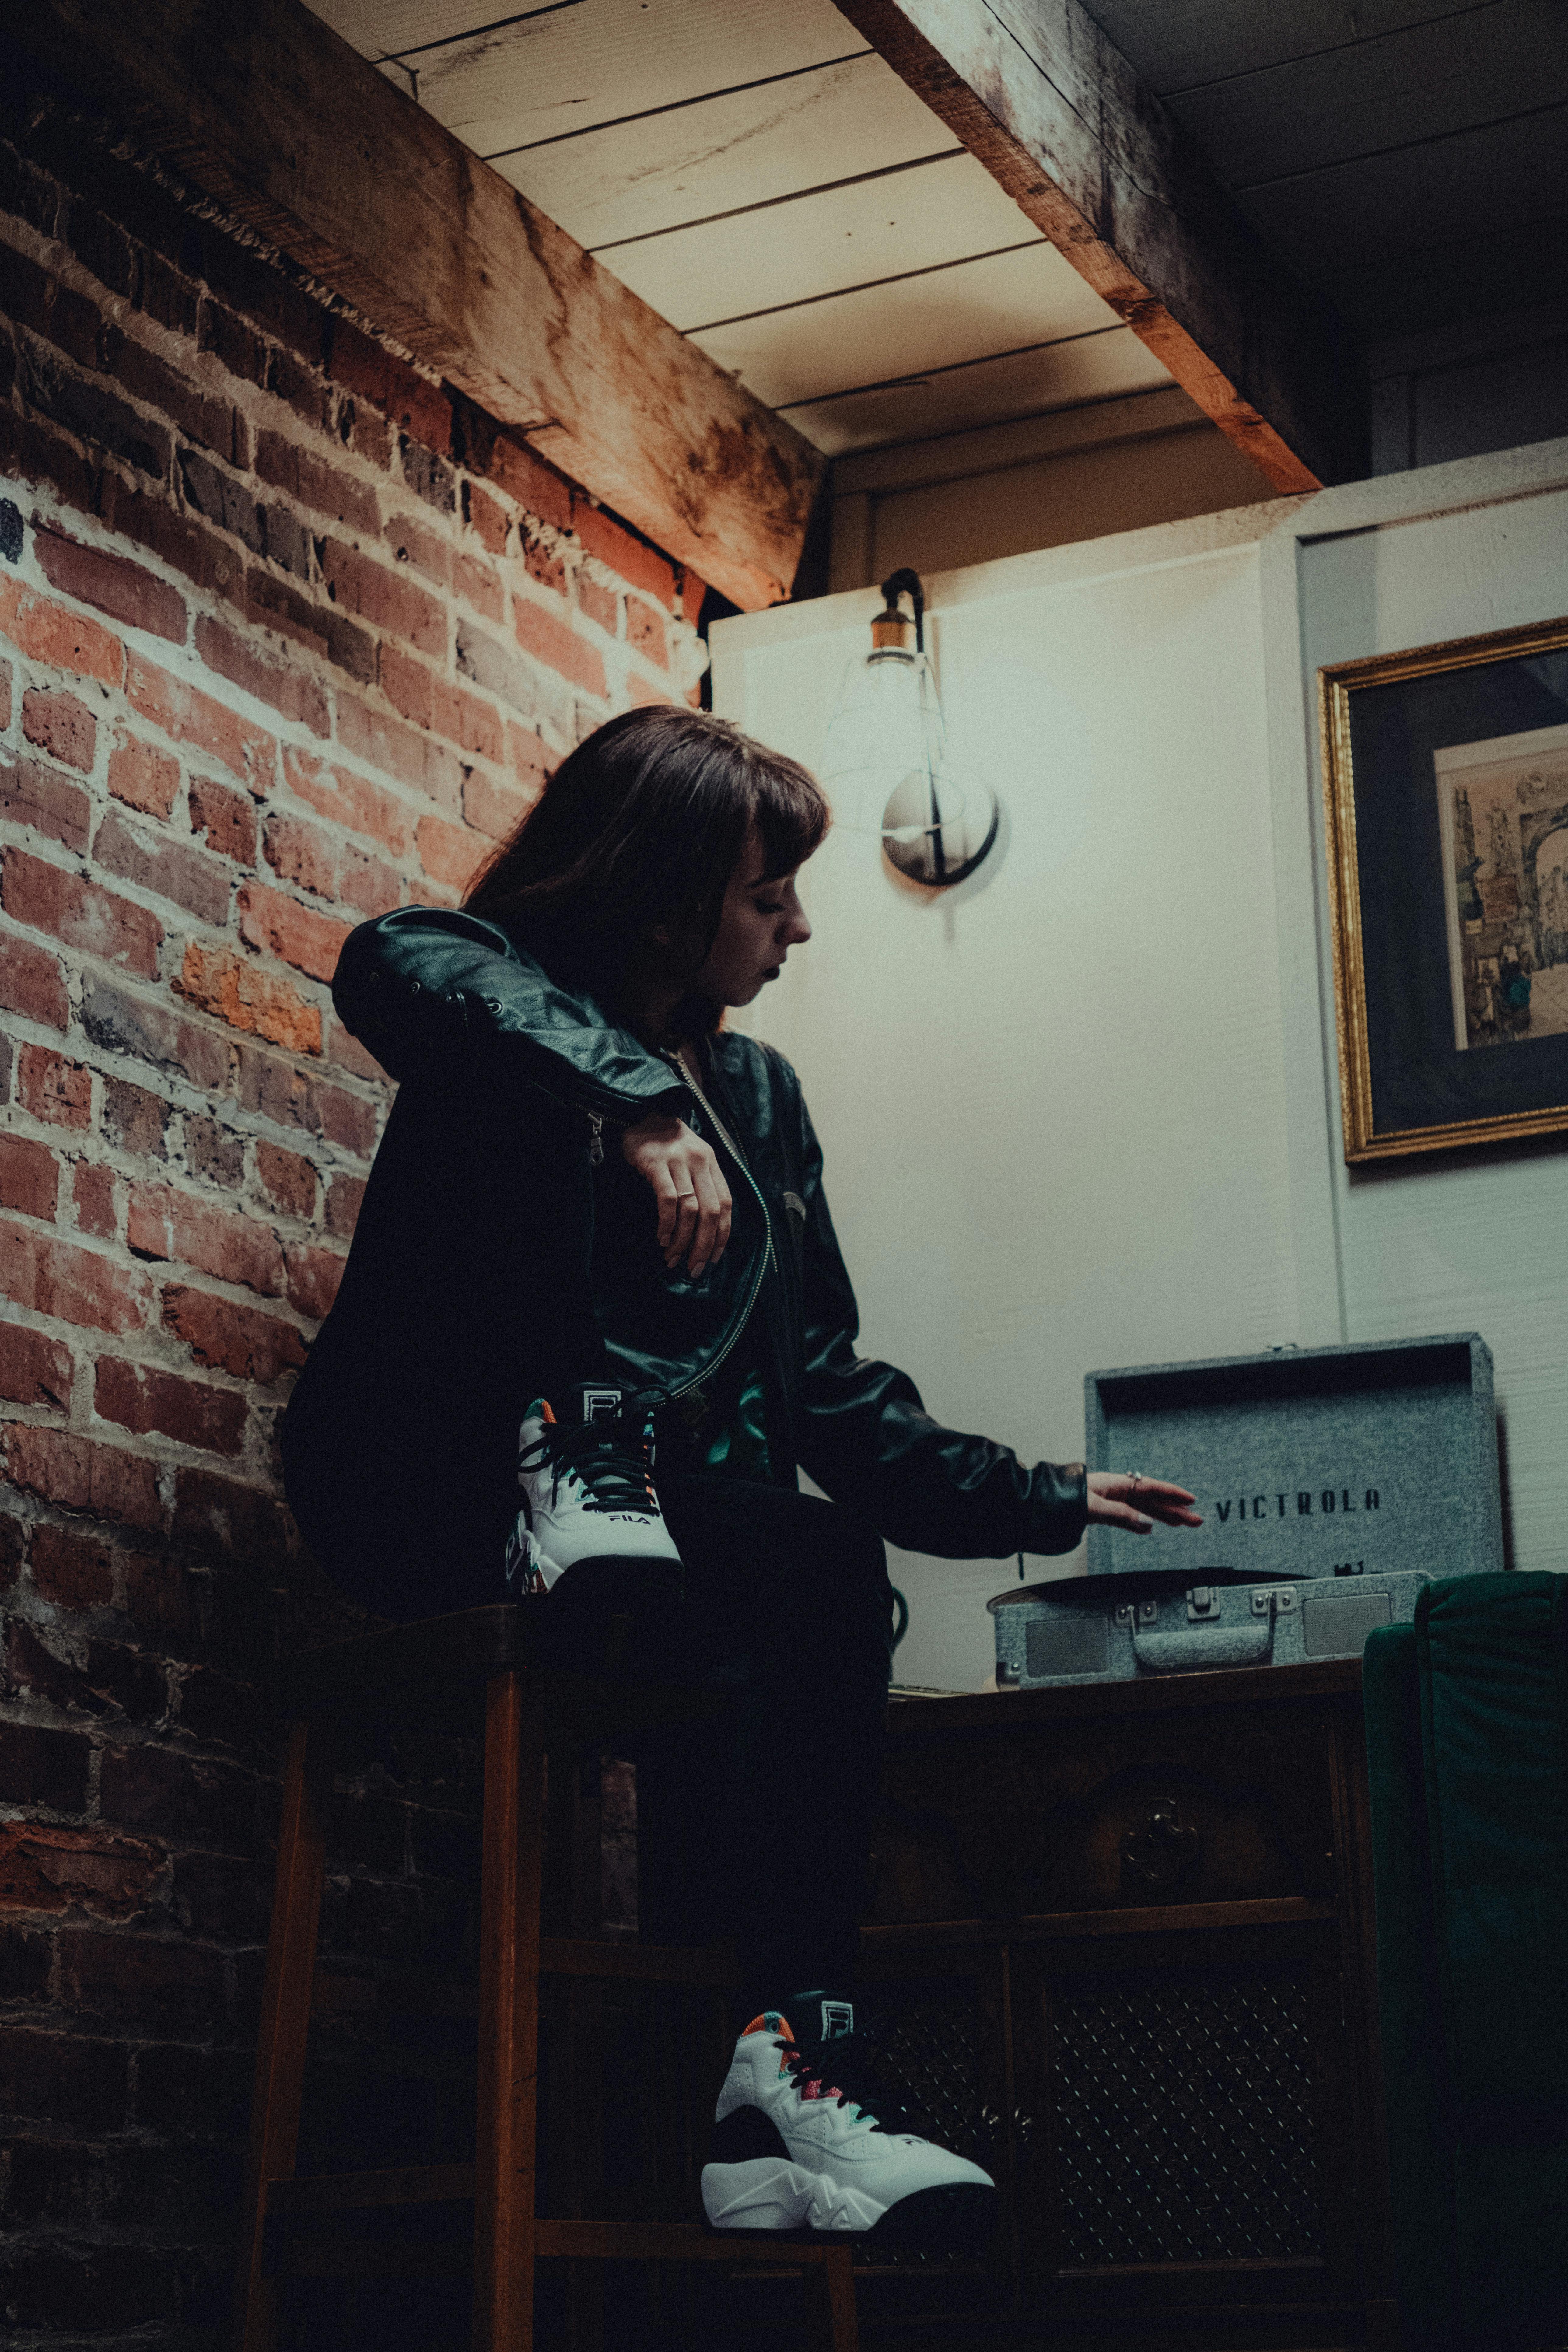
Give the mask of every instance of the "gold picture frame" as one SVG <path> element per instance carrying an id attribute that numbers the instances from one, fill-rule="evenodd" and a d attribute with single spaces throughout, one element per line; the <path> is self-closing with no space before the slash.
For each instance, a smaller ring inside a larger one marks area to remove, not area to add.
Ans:
<path id="1" fill-rule="evenodd" d="M 1344 1158 L 1352 1164 L 1568 1130 L 1568 617 L 1324 667 L 1319 673 L 1320 728 Z M 1478 850 L 1475 802 L 1488 823 Z"/>

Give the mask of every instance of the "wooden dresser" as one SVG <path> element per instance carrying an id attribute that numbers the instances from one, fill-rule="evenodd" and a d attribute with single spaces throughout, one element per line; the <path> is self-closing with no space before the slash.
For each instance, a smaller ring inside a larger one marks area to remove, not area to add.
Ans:
<path id="1" fill-rule="evenodd" d="M 897 2062 L 961 2146 L 991 2167 L 1005 2189 L 1005 2223 L 984 2266 L 898 2263 L 863 2274 L 860 2303 L 868 2340 L 958 2347 L 1041 2342 L 1058 2352 L 1397 2345 L 1389 2276 L 1360 1661 L 1347 1660 L 964 1697 L 896 1699 L 865 1954 Z"/>

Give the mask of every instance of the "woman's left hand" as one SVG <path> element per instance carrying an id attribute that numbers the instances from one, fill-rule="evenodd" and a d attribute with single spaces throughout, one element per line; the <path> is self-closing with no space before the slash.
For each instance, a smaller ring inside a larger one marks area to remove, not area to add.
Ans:
<path id="1" fill-rule="evenodd" d="M 1189 1507 L 1196 1498 L 1193 1494 L 1176 1485 L 1135 1474 L 1089 1473 L 1087 1478 L 1089 1520 L 1118 1526 L 1131 1532 L 1149 1533 L 1155 1520 L 1171 1527 L 1196 1528 L 1203 1524 L 1202 1517 Z"/>

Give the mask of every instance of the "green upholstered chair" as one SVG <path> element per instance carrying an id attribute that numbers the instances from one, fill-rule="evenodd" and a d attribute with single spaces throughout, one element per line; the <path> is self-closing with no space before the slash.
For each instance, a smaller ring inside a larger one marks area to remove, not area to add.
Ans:
<path id="1" fill-rule="evenodd" d="M 1499 2352 L 1568 2342 L 1568 1576 L 1518 1572 L 1438 1580 L 1422 1592 L 1413 1625 L 1375 1629 L 1364 1646 L 1363 1682 L 1372 1808 L 1380 2007 L 1396 2285 L 1407 2352 Z"/>

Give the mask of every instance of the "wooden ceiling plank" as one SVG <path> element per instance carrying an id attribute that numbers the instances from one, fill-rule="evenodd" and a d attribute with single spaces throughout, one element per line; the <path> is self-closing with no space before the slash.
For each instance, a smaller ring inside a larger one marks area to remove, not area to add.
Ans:
<path id="1" fill-rule="evenodd" d="M 1344 0 L 1095 0 L 1095 19 L 1149 88 L 1163 98 L 1243 74 L 1340 50 L 1352 51 L 1366 42 L 1427 19 L 1467 14 L 1478 0 L 1357 0 L 1353 11 Z"/>
<path id="2" fill-rule="evenodd" d="M 784 306 L 1031 241 L 1037 236 L 980 163 L 960 148 L 937 160 L 858 184 L 814 191 L 769 207 L 618 247 L 602 255 L 603 262 L 663 316 L 688 332 L 763 309 Z M 932 121 L 929 133 L 946 146 L 943 126 Z"/>
<path id="3" fill-rule="evenodd" d="M 1501 248 L 1521 230 L 1543 218 L 1568 219 L 1568 193 L 1561 161 L 1568 152 L 1568 105 L 1537 114 L 1483 126 L 1403 150 L 1363 156 L 1240 192 L 1237 200 L 1273 244 L 1329 277 L 1443 241 L 1484 232 Z"/>
<path id="4" fill-rule="evenodd" d="M 1462 334 L 1468 323 L 1483 330 L 1487 349 L 1496 350 L 1500 316 L 1532 312 L 1541 302 L 1542 289 L 1562 283 L 1562 257 L 1568 245 L 1568 224 L 1560 219 L 1511 224 L 1504 241 L 1490 233 L 1412 250 L 1347 269 L 1337 289 L 1348 315 L 1363 322 L 1369 342 L 1441 334 L 1446 341 Z M 1562 320 L 1564 305 L 1548 304 Z"/>
<path id="5" fill-rule="evenodd" d="M 1173 108 L 1234 192 L 1297 171 L 1315 170 L 1468 130 L 1568 98 L 1568 20 L 1559 0 L 1514 0 L 1505 8 L 1485 8 L 1256 74 L 1238 75 L 1207 90 L 1191 93 Z"/>
<path id="6" fill-rule="evenodd" d="M 1121 324 L 1047 241 L 717 327 L 693 338 L 721 366 L 731 371 L 773 408 L 853 386 L 875 383 L 1078 335 L 1120 330 Z"/>
<path id="7" fill-rule="evenodd" d="M 997 178 L 1030 220 L 1039 226 L 1279 490 L 1300 490 L 1359 476 L 1365 466 L 1366 405 L 1363 374 L 1342 325 L 1324 299 L 1278 263 L 1228 198 L 1200 152 L 1076 0 L 838 0 L 843 13 Z"/>
<path id="8" fill-rule="evenodd" d="M 844 173 L 848 162 L 867 173 L 911 161 L 945 142 L 945 130 L 879 57 L 867 52 L 823 68 L 528 150 L 497 163 L 500 173 L 586 247 L 605 247 L 616 239 L 674 228 L 697 218 L 779 198 Z"/>
<path id="9" fill-rule="evenodd" d="M 476 152 L 491 159 L 528 142 L 844 55 L 855 46 L 831 0 L 582 0 L 582 5 L 426 52 L 417 58 L 419 102 Z"/>
<path id="10" fill-rule="evenodd" d="M 102 116 L 319 277 L 504 424 L 516 427 L 568 475 L 739 605 L 753 610 L 789 594 L 821 468 L 818 454 L 351 49 L 298 0 L 249 0 L 243 11 L 208 0 L 143 0 L 131 12 L 115 0 L 0 0 L 0 33 Z"/>
<path id="11" fill-rule="evenodd" d="M 826 452 L 836 457 L 858 450 L 885 447 L 1170 386 L 1170 379 L 1152 352 L 1130 331 L 1118 326 L 1107 333 L 1048 346 L 1043 351 L 983 360 L 900 383 L 841 394 L 790 410 L 791 415 Z"/>
<path id="12" fill-rule="evenodd" d="M 523 11 L 523 7 L 489 4 L 489 0 L 315 0 L 314 13 L 363 55 L 373 59 L 423 47 L 431 40 L 449 40 L 470 35 L 483 25 Z"/>

